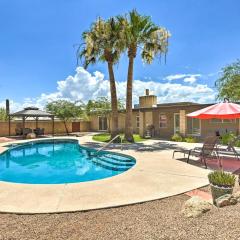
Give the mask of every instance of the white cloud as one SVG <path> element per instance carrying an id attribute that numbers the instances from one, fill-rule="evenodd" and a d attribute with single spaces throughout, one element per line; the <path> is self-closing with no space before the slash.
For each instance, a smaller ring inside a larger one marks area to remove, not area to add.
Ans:
<path id="1" fill-rule="evenodd" d="M 81 67 L 77 67 L 75 75 L 69 76 L 65 79 L 57 82 L 57 91 L 50 94 L 44 93 L 35 98 L 25 98 L 22 103 L 11 101 L 10 103 L 11 111 L 19 110 L 27 106 L 36 106 L 42 109 L 46 104 L 48 102 L 60 99 L 66 99 L 72 101 L 81 100 L 85 102 L 90 99 L 94 99 L 101 96 L 106 96 L 110 97 L 109 86 L 109 82 L 101 72 L 97 71 L 92 74 Z M 171 83 L 173 82 L 161 83 L 153 80 L 149 81 L 135 80 L 133 86 L 133 102 L 138 104 L 138 97 L 144 94 L 144 90 L 147 88 L 154 92 L 154 94 L 158 96 L 158 102 L 161 103 L 171 102 L 190 101 L 198 102 L 200 103 L 213 102 L 215 98 L 215 92 L 206 85 L 197 83 L 192 86 L 191 84 L 196 82 L 196 79 L 202 75 L 199 74 L 180 74 L 176 75 L 167 76 L 168 79 L 176 79 L 183 78 L 185 83 L 190 83 L 190 85 L 186 85 L 179 83 Z M 125 100 L 126 88 L 126 82 L 117 82 L 117 89 L 118 97 Z M 0 103 L 0 107 L 5 105 L 4 101 Z"/>
<path id="2" fill-rule="evenodd" d="M 173 75 L 170 75 L 164 78 L 164 80 L 171 81 L 169 82 L 176 80 L 183 80 L 183 82 L 187 83 L 192 84 L 196 82 L 198 78 L 202 77 L 202 75 L 200 74 L 177 74 Z"/>
<path id="3" fill-rule="evenodd" d="M 195 76 L 192 76 L 184 78 L 184 80 L 182 80 L 186 83 L 188 83 L 192 84 L 196 82 L 197 81 L 197 77 Z"/>
<path id="4" fill-rule="evenodd" d="M 174 75 L 168 75 L 168 76 L 164 78 L 164 80 L 171 81 L 181 79 L 188 76 L 187 74 L 176 74 Z"/>

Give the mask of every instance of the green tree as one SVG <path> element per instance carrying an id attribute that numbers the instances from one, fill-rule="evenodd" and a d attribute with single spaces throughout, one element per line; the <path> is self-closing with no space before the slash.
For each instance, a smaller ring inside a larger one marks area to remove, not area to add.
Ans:
<path id="1" fill-rule="evenodd" d="M 170 33 L 165 29 L 154 24 L 149 16 L 144 16 L 139 14 L 136 10 L 132 10 L 128 15 L 124 16 L 119 16 L 118 19 L 119 23 L 124 30 L 121 34 L 125 47 L 127 51 L 129 62 L 128 66 L 127 83 L 126 106 L 125 131 L 125 139 L 130 142 L 134 141 L 133 137 L 132 118 L 132 99 L 133 79 L 133 75 L 134 61 L 137 55 L 137 52 L 140 47 L 141 51 L 141 58 L 148 64 L 152 63 L 152 62 L 156 56 L 166 55 L 168 48 L 168 38 L 170 37 Z"/>
<path id="2" fill-rule="evenodd" d="M 46 105 L 47 112 L 48 111 L 52 113 L 58 118 L 63 121 L 66 131 L 67 134 L 69 134 L 69 132 L 67 126 L 67 122 L 75 118 L 79 118 L 83 112 L 82 107 L 83 106 L 77 103 L 79 102 L 74 103 L 64 100 L 56 100 L 58 101 L 51 102 Z"/>
<path id="3" fill-rule="evenodd" d="M 215 84 L 218 90 L 218 93 L 217 98 L 221 100 L 227 99 L 234 102 L 235 101 L 240 101 L 240 60 L 238 59 L 237 61 L 223 68 L 222 71 L 220 78 L 216 80 Z"/>
<path id="4" fill-rule="evenodd" d="M 6 109 L 4 108 L 0 108 L 0 120 L 3 121 L 7 121 L 8 117 L 6 111 Z"/>
<path id="5" fill-rule="evenodd" d="M 89 31 L 83 32 L 83 38 L 84 44 L 79 49 L 77 54 L 79 59 L 84 59 L 84 63 L 85 69 L 89 64 L 93 64 L 98 61 L 107 62 L 109 77 L 111 97 L 111 107 L 112 113 L 111 117 L 112 119 L 111 138 L 115 137 L 118 133 L 118 104 L 116 86 L 114 73 L 113 66 L 119 61 L 120 55 L 123 50 L 123 46 L 120 35 L 121 31 L 121 26 L 116 19 L 112 18 L 106 21 L 100 18 L 95 22 L 93 23 Z"/>

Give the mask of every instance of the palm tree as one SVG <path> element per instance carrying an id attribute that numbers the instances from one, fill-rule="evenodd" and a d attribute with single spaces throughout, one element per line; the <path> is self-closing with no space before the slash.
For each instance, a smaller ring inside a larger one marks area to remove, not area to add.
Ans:
<path id="1" fill-rule="evenodd" d="M 78 50 L 77 54 L 79 58 L 84 59 L 84 67 L 87 68 L 89 64 L 93 64 L 98 61 L 107 62 L 109 77 L 111 97 L 111 108 L 112 112 L 111 117 L 112 121 L 111 134 L 111 138 L 115 137 L 118 133 L 118 101 L 117 96 L 115 79 L 113 67 L 119 60 L 121 54 L 124 49 L 124 45 L 122 43 L 122 38 L 119 36 L 121 32 L 121 26 L 116 19 L 112 18 L 106 21 L 100 18 L 98 18 L 96 22 L 93 23 L 89 31 L 84 32 L 82 36 L 84 42 L 82 46 Z"/>
<path id="2" fill-rule="evenodd" d="M 129 14 L 125 16 L 121 16 L 117 17 L 120 25 L 123 26 L 124 31 L 121 33 L 129 59 L 127 80 L 126 101 L 126 106 L 125 129 L 125 139 L 130 142 L 134 142 L 133 136 L 132 121 L 132 98 L 133 78 L 133 74 L 134 60 L 136 57 L 138 48 L 142 49 L 141 56 L 144 61 L 149 64 L 152 63 L 153 60 L 158 54 L 161 58 L 161 54 L 164 54 L 166 58 L 168 43 L 168 38 L 170 37 L 170 33 L 165 29 L 154 24 L 149 16 L 144 16 L 139 14 L 136 10 L 132 10 Z"/>

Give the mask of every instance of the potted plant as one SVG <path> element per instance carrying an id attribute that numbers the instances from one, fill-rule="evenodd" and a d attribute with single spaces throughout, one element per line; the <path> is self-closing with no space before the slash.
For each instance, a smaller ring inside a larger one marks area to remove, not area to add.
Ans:
<path id="1" fill-rule="evenodd" d="M 226 194 L 232 194 L 235 183 L 236 178 L 233 174 L 229 173 L 227 173 L 221 170 L 217 170 L 208 174 L 208 178 L 210 183 L 211 191 L 213 199 L 213 200 L 214 205 L 216 202 L 215 200 L 220 197 Z"/>

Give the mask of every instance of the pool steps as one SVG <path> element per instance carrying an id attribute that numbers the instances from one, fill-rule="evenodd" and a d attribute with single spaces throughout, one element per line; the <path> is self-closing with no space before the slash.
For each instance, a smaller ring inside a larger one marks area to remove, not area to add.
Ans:
<path id="1" fill-rule="evenodd" d="M 93 163 L 106 169 L 116 171 L 125 171 L 132 167 L 135 163 L 135 161 L 134 160 L 125 158 L 121 156 L 117 156 L 115 157 L 112 155 L 107 154 L 103 154 L 96 157 L 92 157 L 91 160 Z"/>

